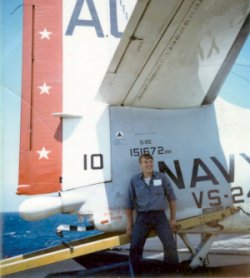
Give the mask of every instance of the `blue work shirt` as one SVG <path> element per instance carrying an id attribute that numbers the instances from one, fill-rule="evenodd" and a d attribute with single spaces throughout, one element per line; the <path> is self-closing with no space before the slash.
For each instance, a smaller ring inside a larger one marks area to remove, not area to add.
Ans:
<path id="1" fill-rule="evenodd" d="M 136 175 L 131 178 L 129 189 L 127 208 L 133 209 L 135 208 L 137 212 L 143 212 L 161 210 L 165 210 L 167 207 L 166 197 L 169 202 L 171 201 L 175 201 L 176 199 L 175 195 L 169 180 L 167 179 L 166 175 L 162 173 L 154 172 L 151 178 L 148 186 L 145 181 L 142 173 Z"/>

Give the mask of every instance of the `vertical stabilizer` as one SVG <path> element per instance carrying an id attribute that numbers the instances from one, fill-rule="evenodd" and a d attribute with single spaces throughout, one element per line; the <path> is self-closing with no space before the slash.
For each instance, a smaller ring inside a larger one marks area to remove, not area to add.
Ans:
<path id="1" fill-rule="evenodd" d="M 17 194 L 27 194 L 29 195 L 59 191 L 61 188 L 60 179 L 61 173 L 62 147 L 61 140 L 62 129 L 60 119 L 52 116 L 52 112 L 61 111 L 62 103 L 62 9 L 62 0 L 24 0 L 23 43 L 23 64 L 21 114 L 21 128 L 20 151 L 19 174 L 19 185 L 17 190 Z"/>

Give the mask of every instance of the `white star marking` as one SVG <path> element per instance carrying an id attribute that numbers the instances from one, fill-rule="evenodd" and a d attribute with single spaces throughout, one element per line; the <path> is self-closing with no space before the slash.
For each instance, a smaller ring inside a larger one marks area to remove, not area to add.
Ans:
<path id="1" fill-rule="evenodd" d="M 39 151 L 36 152 L 39 153 L 39 160 L 43 158 L 48 159 L 49 159 L 48 156 L 48 155 L 51 151 L 45 149 L 45 147 L 44 147 Z"/>
<path id="2" fill-rule="evenodd" d="M 51 88 L 51 86 L 47 86 L 46 82 L 44 82 L 42 86 L 38 86 L 39 90 L 40 88 L 40 92 L 41 96 L 43 94 L 48 94 L 49 96 L 49 91 Z"/>
<path id="3" fill-rule="evenodd" d="M 49 32 L 45 27 L 44 30 L 39 32 L 41 35 L 41 39 L 48 39 L 49 41 L 50 37 L 50 34 L 51 36 L 52 32 Z"/>

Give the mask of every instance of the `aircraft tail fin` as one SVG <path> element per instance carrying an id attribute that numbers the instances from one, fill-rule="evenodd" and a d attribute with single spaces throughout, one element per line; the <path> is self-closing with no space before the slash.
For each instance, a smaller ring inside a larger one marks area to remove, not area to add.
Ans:
<path id="1" fill-rule="evenodd" d="M 60 119 L 53 117 L 51 113 L 62 110 L 62 34 L 62 15 L 60 7 L 62 1 L 24 0 L 23 41 L 23 65 L 21 115 L 20 150 L 19 173 L 19 185 L 17 189 L 17 194 L 25 194 L 29 195 L 53 192 L 61 190 L 61 186 L 60 175 L 61 177 L 62 146 L 61 142 L 62 130 Z"/>

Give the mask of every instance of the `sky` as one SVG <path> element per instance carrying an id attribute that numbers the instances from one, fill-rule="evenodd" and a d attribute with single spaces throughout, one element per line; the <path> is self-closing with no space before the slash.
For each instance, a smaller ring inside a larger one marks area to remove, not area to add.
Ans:
<path id="1" fill-rule="evenodd" d="M 22 66 L 22 21 L 23 13 L 21 5 L 22 0 L 0 0 L 0 61 L 1 65 L 0 70 L 0 175 L 1 203 L 0 211 L 17 211 L 19 204 L 28 197 L 18 196 L 15 194 L 18 182 L 19 137 L 20 135 L 20 115 Z M 220 95 L 222 98 L 229 102 L 250 110 L 250 36 L 246 42 L 238 58 L 226 80 L 221 90 Z"/>
<path id="2" fill-rule="evenodd" d="M 18 168 L 19 144 L 20 122 L 21 79 L 22 45 L 22 7 L 15 9 L 23 2 L 19 0 L 0 0 L 0 13 L 1 17 L 0 34 L 1 35 L 0 42 L 1 55 L 0 60 L 1 65 L 0 70 L 0 116 L 1 114 L 0 123 L 1 144 L 0 147 L 0 177 L 2 201 L 0 207 L 1 211 L 16 211 L 20 202 L 25 198 L 16 195 Z"/>

